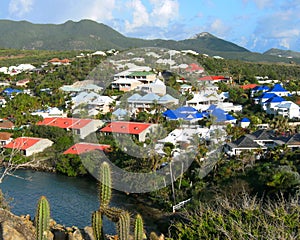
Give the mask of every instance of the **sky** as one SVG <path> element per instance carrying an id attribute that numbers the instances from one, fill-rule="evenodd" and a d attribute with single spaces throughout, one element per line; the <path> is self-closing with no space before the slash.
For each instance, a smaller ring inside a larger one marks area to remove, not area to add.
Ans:
<path id="1" fill-rule="evenodd" d="M 0 19 L 6 19 L 18 21 L 25 20 L 34 23 L 44 23 L 61 24 L 69 20 L 78 21 L 85 19 L 90 19 L 109 26 L 126 36 L 148 39 L 153 39 L 157 38 L 179 40 L 188 39 L 201 32 L 208 32 L 219 38 L 232 42 L 251 51 L 263 53 L 271 48 L 276 48 L 300 52 L 300 0 L 185 0 L 50 0 L 0 0 Z"/>

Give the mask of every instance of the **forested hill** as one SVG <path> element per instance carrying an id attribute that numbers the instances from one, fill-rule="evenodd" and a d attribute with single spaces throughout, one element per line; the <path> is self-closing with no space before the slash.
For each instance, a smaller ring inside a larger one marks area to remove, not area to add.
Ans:
<path id="1" fill-rule="evenodd" d="M 192 38 L 179 41 L 158 39 L 152 40 L 147 40 L 127 37 L 106 25 L 89 20 L 82 20 L 78 22 L 68 21 L 62 24 L 35 24 L 25 21 L 0 20 L 0 48 L 27 49 L 54 50 L 95 50 L 124 49 L 142 47 L 160 47 L 178 50 L 192 50 L 212 56 L 218 56 L 229 59 L 236 59 L 248 61 L 263 62 L 290 62 L 291 58 L 282 57 L 266 52 L 266 54 L 254 53 L 244 48 L 233 43 L 216 37 L 208 33 L 203 33 L 197 34 Z M 300 63 L 300 59 L 296 58 L 292 60 Z"/>

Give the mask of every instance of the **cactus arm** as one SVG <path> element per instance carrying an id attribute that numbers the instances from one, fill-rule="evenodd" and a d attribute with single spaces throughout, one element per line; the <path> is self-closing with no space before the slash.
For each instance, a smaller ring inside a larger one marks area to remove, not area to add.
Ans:
<path id="1" fill-rule="evenodd" d="M 103 230 L 102 215 L 100 211 L 94 211 L 92 215 L 92 224 L 93 232 L 95 239 L 96 240 L 103 240 L 104 238 L 103 234 Z"/>
<path id="2" fill-rule="evenodd" d="M 105 162 L 103 162 L 100 168 L 100 178 L 99 187 L 100 203 L 102 207 L 106 207 L 109 205 L 111 198 L 112 193 L 112 189 L 111 170 L 109 164 Z"/>
<path id="3" fill-rule="evenodd" d="M 135 221 L 134 232 L 134 240 L 143 240 L 144 236 L 144 231 L 143 220 L 140 214 L 137 214 Z"/>
<path id="4" fill-rule="evenodd" d="M 50 214 L 50 206 L 48 201 L 46 197 L 44 196 L 42 196 L 39 200 L 38 202 L 35 221 L 36 226 L 36 230 L 37 240 L 47 240 L 50 227 L 49 228 Z"/>
<path id="5" fill-rule="evenodd" d="M 124 211 L 120 216 L 117 226 L 118 227 L 119 239 L 122 240 L 127 240 L 129 239 L 130 229 L 130 216 L 128 212 L 126 211 Z"/>

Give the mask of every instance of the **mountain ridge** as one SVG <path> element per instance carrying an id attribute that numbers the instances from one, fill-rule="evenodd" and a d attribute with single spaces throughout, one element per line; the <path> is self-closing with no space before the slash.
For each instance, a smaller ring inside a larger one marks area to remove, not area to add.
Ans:
<path id="1" fill-rule="evenodd" d="M 286 59 L 277 55 L 267 51 L 263 54 L 251 52 L 249 50 L 231 42 L 221 39 L 207 32 L 199 33 L 188 39 L 180 40 L 175 40 L 153 39 L 149 40 L 137 38 L 127 37 L 107 25 L 90 20 L 84 19 L 77 22 L 70 20 L 60 24 L 39 24 L 26 21 L 0 20 L 0 48 L 26 49 L 49 50 L 106 50 L 114 48 L 119 50 L 131 48 L 148 47 L 154 47 L 169 48 L 177 50 L 192 50 L 212 56 L 220 56 L 224 58 L 251 61 L 287 62 L 291 59 Z M 298 55 L 296 58 L 297 63 Z"/>

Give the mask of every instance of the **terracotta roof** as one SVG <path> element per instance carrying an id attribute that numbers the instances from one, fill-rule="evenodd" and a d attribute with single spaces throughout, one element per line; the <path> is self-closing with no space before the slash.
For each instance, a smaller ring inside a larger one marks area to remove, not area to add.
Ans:
<path id="1" fill-rule="evenodd" d="M 52 117 L 54 118 L 46 118 L 41 121 L 37 123 L 37 125 L 41 125 L 52 126 L 61 128 L 66 129 L 80 129 L 82 128 L 91 122 L 92 122 L 92 119 L 88 119 L 70 118 L 58 118 Z"/>
<path id="2" fill-rule="evenodd" d="M 16 149 L 25 150 L 31 147 L 41 140 L 43 139 L 41 138 L 36 138 L 24 137 L 20 137 L 16 139 L 4 146 L 4 148 Z"/>
<path id="3" fill-rule="evenodd" d="M 3 119 L 4 120 L 0 121 L 0 129 L 13 129 L 14 127 L 14 125 L 11 121 Z"/>
<path id="4" fill-rule="evenodd" d="M 110 146 L 110 145 L 95 144 L 91 143 L 85 143 L 81 142 L 83 143 L 78 143 L 74 145 L 65 151 L 63 154 L 75 154 L 77 155 L 88 152 L 95 150 L 99 150 L 103 151 L 111 147 Z"/>
<path id="5" fill-rule="evenodd" d="M 124 133 L 128 134 L 132 134 L 134 135 L 142 133 L 145 130 L 152 125 L 148 123 L 129 122 L 125 122 L 119 121 L 121 122 L 112 122 L 110 123 L 105 127 L 100 130 L 102 132 Z"/>
<path id="6" fill-rule="evenodd" d="M 202 71 L 204 71 L 204 68 L 195 63 L 193 63 L 189 64 L 189 65 L 185 70 L 189 72 Z"/>
<path id="7" fill-rule="evenodd" d="M 252 89 L 256 87 L 257 86 L 259 85 L 256 84 L 248 84 L 240 86 L 243 90 Z"/>
<path id="8" fill-rule="evenodd" d="M 0 140 L 9 140 L 11 138 L 12 134 L 13 133 L 4 132 L 0 132 Z"/>
<path id="9" fill-rule="evenodd" d="M 229 80 L 224 76 L 205 76 L 200 78 L 197 80 L 204 81 L 208 81 L 223 80 Z"/>
<path id="10" fill-rule="evenodd" d="M 49 62 L 60 62 L 60 59 L 56 58 L 52 58 L 54 59 L 49 60 Z"/>

